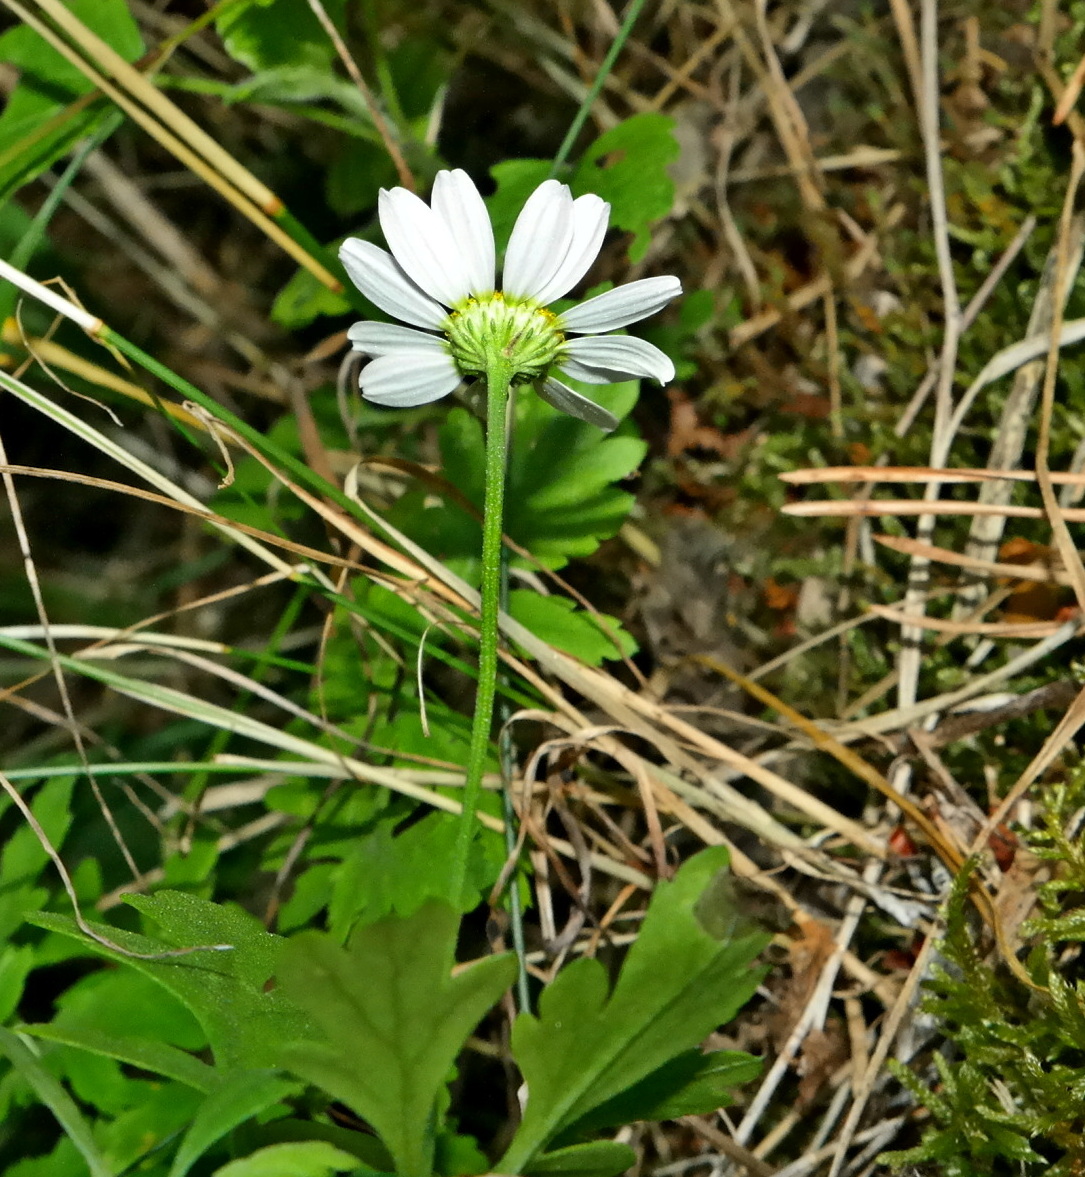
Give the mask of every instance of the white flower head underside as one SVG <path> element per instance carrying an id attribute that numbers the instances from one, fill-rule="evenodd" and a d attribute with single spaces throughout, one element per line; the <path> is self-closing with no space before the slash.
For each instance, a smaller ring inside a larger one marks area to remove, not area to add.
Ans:
<path id="1" fill-rule="evenodd" d="M 402 187 L 380 192 L 378 214 L 390 251 L 354 237 L 344 241 L 339 255 L 351 280 L 370 301 L 401 323 L 358 322 L 347 332 L 354 348 L 371 358 L 359 377 L 363 396 L 376 403 L 401 408 L 426 404 L 452 393 L 464 378 L 485 373 L 487 348 L 514 346 L 514 383 L 532 382 L 540 396 L 556 408 L 609 431 L 618 423 L 609 412 L 555 378 L 554 371 L 584 382 L 603 384 L 647 376 L 665 384 L 674 378 L 673 364 L 661 350 L 639 338 L 606 334 L 654 314 L 682 292 L 677 277 L 663 276 L 635 281 L 588 300 L 558 315 L 547 308 L 581 281 L 600 252 L 611 207 L 595 194 L 574 199 L 567 185 L 547 179 L 529 197 L 517 219 L 507 247 L 500 290 L 496 282 L 496 255 L 492 226 L 482 198 L 464 170 L 442 171 L 435 178 L 430 205 Z"/>

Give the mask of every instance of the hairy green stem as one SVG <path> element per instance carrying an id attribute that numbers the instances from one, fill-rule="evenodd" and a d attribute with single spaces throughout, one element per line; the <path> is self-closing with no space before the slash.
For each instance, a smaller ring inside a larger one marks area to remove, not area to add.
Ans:
<path id="1" fill-rule="evenodd" d="M 487 390 L 487 429 L 483 526 L 479 652 L 477 689 L 462 801 L 463 806 L 454 854 L 450 894 L 466 898 L 466 878 L 471 845 L 477 826 L 477 811 L 492 723 L 498 662 L 498 628 L 501 593 L 501 558 L 506 460 L 506 417 L 512 371 L 507 358 L 498 353 L 488 358 L 486 378 Z"/>

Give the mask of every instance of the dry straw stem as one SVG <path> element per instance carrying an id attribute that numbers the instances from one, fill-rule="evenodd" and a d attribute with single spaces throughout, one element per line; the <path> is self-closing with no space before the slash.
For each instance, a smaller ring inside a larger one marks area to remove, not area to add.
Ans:
<path id="1" fill-rule="evenodd" d="M 100 90 L 190 170 L 201 177 L 287 253 L 331 291 L 343 291 L 342 283 L 302 246 L 270 218 L 283 210 L 281 202 L 154 86 L 56 0 L 35 0 L 84 50 L 130 92 L 118 88 L 45 23 L 16 0 L 2 1 Z M 164 118 L 160 123 L 150 111 Z"/>
<path id="2" fill-rule="evenodd" d="M 889 1011 L 861 1082 L 854 1093 L 852 1105 L 836 1142 L 836 1149 L 828 1177 L 837 1177 L 843 1168 L 847 1152 L 858 1128 L 864 1111 L 878 1081 L 892 1045 L 907 1015 L 911 1012 L 916 1000 L 919 986 L 925 978 L 934 952 L 940 941 L 939 936 L 933 933 L 927 935 L 894 1005 Z"/>
<path id="3" fill-rule="evenodd" d="M 374 96 L 338 30 L 330 18 L 321 0 L 308 0 L 309 6 L 320 23 L 361 96 L 372 121 L 396 170 L 401 185 L 411 191 L 416 191 L 416 183 L 396 140 L 393 136 Z"/>

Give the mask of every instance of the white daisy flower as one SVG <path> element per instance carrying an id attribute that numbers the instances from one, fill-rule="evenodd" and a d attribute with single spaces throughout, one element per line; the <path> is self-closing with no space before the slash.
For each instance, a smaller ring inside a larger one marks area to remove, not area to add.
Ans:
<path id="1" fill-rule="evenodd" d="M 372 402 L 400 408 L 423 405 L 452 393 L 465 377 L 484 376 L 489 352 L 497 346 L 514 362 L 513 384 L 531 383 L 542 398 L 556 408 L 608 431 L 618 423 L 608 411 L 555 378 L 553 370 L 583 382 L 604 384 L 646 376 L 667 383 L 675 376 L 672 362 L 660 349 L 639 338 L 605 334 L 654 314 L 682 292 L 678 277 L 664 276 L 635 281 L 592 298 L 559 315 L 546 306 L 569 292 L 584 276 L 599 253 L 611 207 L 595 194 L 573 198 L 567 185 L 548 179 L 532 193 L 517 219 L 506 252 L 501 290 L 496 287 L 494 238 L 488 212 L 474 184 L 464 170 L 441 171 L 435 179 L 430 206 L 405 188 L 380 191 L 378 216 L 391 252 L 358 238 L 347 238 L 338 254 L 352 282 L 377 307 L 411 326 L 376 322 L 355 323 L 347 332 L 354 348 L 371 358 L 359 377 L 362 394 Z"/>

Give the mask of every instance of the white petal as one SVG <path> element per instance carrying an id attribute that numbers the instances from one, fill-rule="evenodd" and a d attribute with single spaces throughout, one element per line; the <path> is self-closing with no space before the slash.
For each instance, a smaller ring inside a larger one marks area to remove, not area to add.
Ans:
<path id="1" fill-rule="evenodd" d="M 573 202 L 568 187 L 555 180 L 547 180 L 538 187 L 527 200 L 514 225 L 506 253 L 502 285 L 504 293 L 514 298 L 532 298 L 549 283 L 568 251 L 573 232 Z"/>
<path id="2" fill-rule="evenodd" d="M 353 324 L 346 333 L 355 350 L 371 357 L 375 357 L 406 352 L 447 354 L 447 342 L 443 337 L 394 324 L 365 321 Z"/>
<path id="3" fill-rule="evenodd" d="M 537 394 L 552 407 L 609 432 L 618 425 L 618 419 L 599 405 L 552 377 L 549 377 L 535 385 Z"/>
<path id="4" fill-rule="evenodd" d="M 447 306 L 453 306 L 468 297 L 471 285 L 465 260 L 445 221 L 419 197 L 403 188 L 380 191 L 378 202 L 379 219 L 393 256 L 409 277 L 425 292 Z"/>
<path id="5" fill-rule="evenodd" d="M 534 296 L 540 303 L 545 304 L 563 296 L 581 280 L 597 257 L 607 228 L 611 206 L 596 195 L 589 194 L 578 198 L 573 203 L 573 230 L 570 245 L 559 267 L 549 280 Z"/>
<path id="6" fill-rule="evenodd" d="M 431 196 L 432 206 L 458 244 L 467 272 L 471 294 L 479 295 L 492 293 L 495 287 L 495 244 L 489 215 L 481 196 L 466 171 L 457 170 L 439 172 L 435 179 Z"/>
<path id="7" fill-rule="evenodd" d="M 590 336 L 568 340 L 565 346 L 565 354 L 558 365 L 559 369 L 574 378 L 590 383 L 607 383 L 639 377 L 651 377 L 664 384 L 674 378 L 673 362 L 658 348 L 644 340 L 629 336 Z"/>
<path id="8" fill-rule="evenodd" d="M 339 257 L 350 279 L 363 295 L 382 310 L 396 318 L 421 327 L 439 328 L 448 317 L 444 308 L 418 288 L 406 275 L 390 254 L 371 243 L 357 238 L 347 238 L 339 249 Z"/>
<path id="9" fill-rule="evenodd" d="M 360 379 L 360 387 L 365 398 L 376 403 L 399 408 L 419 406 L 440 399 L 455 390 L 462 378 L 450 356 L 425 353 L 390 355 L 372 360 L 363 368 Z"/>
<path id="10" fill-rule="evenodd" d="M 656 313 L 682 292 L 679 278 L 670 275 L 643 279 L 621 286 L 594 297 L 563 313 L 561 319 L 564 328 L 575 333 L 595 333 L 615 330 Z"/>

